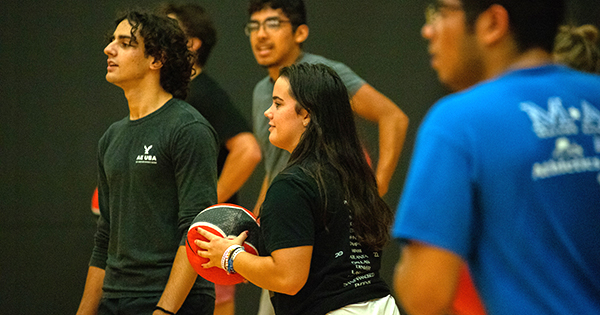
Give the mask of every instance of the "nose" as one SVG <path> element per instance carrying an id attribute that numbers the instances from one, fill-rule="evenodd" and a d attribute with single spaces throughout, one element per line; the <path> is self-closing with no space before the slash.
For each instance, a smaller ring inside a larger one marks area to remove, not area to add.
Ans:
<path id="1" fill-rule="evenodd" d="M 422 26 L 421 31 L 421 36 L 426 39 L 431 39 L 433 35 L 434 31 L 434 27 L 433 24 L 429 23 L 426 23 Z"/>
<path id="2" fill-rule="evenodd" d="M 264 113 L 265 117 L 266 117 L 270 120 L 272 117 L 272 113 L 273 103 Z"/>
<path id="3" fill-rule="evenodd" d="M 256 35 L 261 38 L 262 38 L 267 36 L 267 32 L 266 25 L 263 21 L 263 23 L 260 23 L 258 30 L 256 31 Z"/>
<path id="4" fill-rule="evenodd" d="M 104 52 L 107 56 L 111 56 L 115 54 L 114 44 L 114 40 L 113 42 L 111 42 L 104 48 Z"/>

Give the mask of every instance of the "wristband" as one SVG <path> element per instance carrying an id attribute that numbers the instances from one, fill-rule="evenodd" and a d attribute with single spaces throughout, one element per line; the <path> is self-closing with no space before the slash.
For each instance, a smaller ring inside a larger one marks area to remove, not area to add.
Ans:
<path id="1" fill-rule="evenodd" d="M 237 245 L 232 245 L 227 248 L 224 252 L 221 261 L 221 268 L 225 270 L 226 271 L 228 271 L 228 261 L 231 254 L 233 250 L 242 246 L 235 244 Z"/>
<path id="2" fill-rule="evenodd" d="M 240 253 L 245 251 L 244 247 L 240 246 L 240 247 L 235 248 L 230 255 L 228 261 L 228 273 L 232 274 L 236 273 L 233 267 L 233 263 L 236 256 Z"/>
<path id="3" fill-rule="evenodd" d="M 154 310 L 159 310 L 164 313 L 171 315 L 176 315 L 176 314 L 170 311 L 166 310 L 163 308 L 157 305 L 158 306 L 155 306 Z"/>

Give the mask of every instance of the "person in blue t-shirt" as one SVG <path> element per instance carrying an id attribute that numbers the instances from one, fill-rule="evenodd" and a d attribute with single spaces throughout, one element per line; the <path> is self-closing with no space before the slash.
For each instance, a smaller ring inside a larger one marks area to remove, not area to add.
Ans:
<path id="1" fill-rule="evenodd" d="M 420 127 L 413 156 L 392 233 L 402 245 L 402 253 L 394 277 L 394 289 L 403 306 L 409 314 L 444 314 L 453 300 L 460 268 L 467 263 L 488 314 L 600 314 L 600 228 L 600 77 L 553 64 L 552 51 L 555 36 L 565 11 L 565 2 L 558 0 L 442 0 L 428 10 L 428 20 L 421 33 L 428 40 L 432 66 L 437 72 L 440 81 L 456 92 L 442 99 L 432 107 Z"/>

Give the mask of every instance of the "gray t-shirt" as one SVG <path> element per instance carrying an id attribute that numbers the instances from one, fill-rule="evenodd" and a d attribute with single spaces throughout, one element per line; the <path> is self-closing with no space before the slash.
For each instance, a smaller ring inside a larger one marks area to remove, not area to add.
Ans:
<path id="1" fill-rule="evenodd" d="M 266 172 L 270 183 L 279 172 L 285 168 L 289 159 L 290 155 L 287 151 L 276 147 L 269 142 L 268 120 L 263 113 L 271 106 L 274 83 L 268 75 L 267 77 L 258 82 L 253 93 L 253 105 L 252 110 L 254 134 L 261 148 Z M 332 68 L 340 77 L 344 83 L 351 97 L 363 86 L 366 82 L 343 63 L 327 59 L 321 56 L 308 53 L 303 53 L 298 59 L 297 63 L 309 63 L 313 64 L 322 63 Z"/>

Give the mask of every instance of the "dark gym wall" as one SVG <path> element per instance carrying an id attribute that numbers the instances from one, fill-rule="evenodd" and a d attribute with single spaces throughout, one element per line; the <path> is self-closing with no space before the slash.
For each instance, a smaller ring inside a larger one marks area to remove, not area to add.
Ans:
<path id="1" fill-rule="evenodd" d="M 4 0 L 0 6 L 0 188 L 0 314 L 75 314 L 82 292 L 95 229 L 95 219 L 90 210 L 91 195 L 96 184 L 96 143 L 111 123 L 127 115 L 127 104 L 121 90 L 105 81 L 106 57 L 103 53 L 105 35 L 111 32 L 116 11 L 133 6 L 153 8 L 161 1 L 110 0 L 106 1 L 74 1 Z M 307 0 L 308 24 L 312 28 L 304 49 L 345 63 L 377 89 L 394 101 L 412 119 L 405 149 L 386 200 L 392 207 L 396 207 L 407 168 L 417 126 L 429 106 L 444 93 L 428 63 L 425 41 L 420 38 L 424 4 L 420 1 Z M 255 62 L 242 27 L 247 19 L 245 0 L 201 1 L 214 18 L 219 34 L 219 39 L 205 70 L 222 84 L 242 112 L 250 118 L 251 95 L 254 84 L 267 74 Z M 599 24 L 599 8 L 595 0 L 573 0 L 570 6 L 576 22 Z M 257 291 L 251 284 L 238 286 L 238 314 L 256 314 Z M 241 205 L 253 207 L 263 174 L 261 165 L 241 193 Z M 360 132 L 367 140 L 373 157 L 377 157 L 376 128 L 359 119 Z M 393 243 L 385 250 L 383 275 L 390 284 L 393 265 L 398 255 L 397 247 Z"/>

